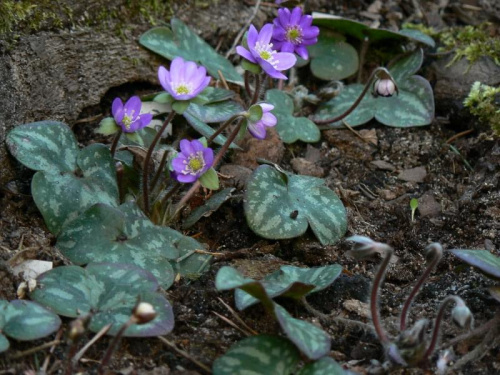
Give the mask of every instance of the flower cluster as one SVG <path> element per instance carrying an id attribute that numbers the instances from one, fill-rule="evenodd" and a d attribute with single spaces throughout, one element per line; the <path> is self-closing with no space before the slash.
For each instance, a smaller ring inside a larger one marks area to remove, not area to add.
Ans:
<path id="1" fill-rule="evenodd" d="M 115 98 L 112 104 L 112 114 L 115 121 L 122 129 L 126 133 L 133 133 L 147 126 L 151 122 L 153 115 L 148 113 L 146 114 L 140 114 L 142 104 L 140 98 L 137 96 L 132 96 L 124 105 L 120 98 Z"/>

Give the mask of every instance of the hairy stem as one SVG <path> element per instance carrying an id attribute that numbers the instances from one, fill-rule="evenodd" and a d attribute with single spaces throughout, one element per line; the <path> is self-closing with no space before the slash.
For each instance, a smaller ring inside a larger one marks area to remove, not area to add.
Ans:
<path id="1" fill-rule="evenodd" d="M 386 249 L 384 257 L 376 274 L 373 283 L 370 299 L 370 307 L 373 324 L 378 337 L 381 343 L 385 346 L 390 342 L 386 333 L 381 323 L 379 311 L 378 306 L 378 302 L 379 290 L 382 283 L 384 279 L 387 268 L 394 251 L 391 247 Z"/>
<path id="2" fill-rule="evenodd" d="M 207 140 L 207 145 L 211 145 L 209 144 L 219 135 L 230 125 L 238 118 L 240 117 L 244 117 L 244 115 L 240 113 L 233 116 L 221 125 Z"/>
<path id="3" fill-rule="evenodd" d="M 429 255 L 432 255 L 432 259 L 427 266 L 424 272 L 420 277 L 407 298 L 403 307 L 401 316 L 400 321 L 400 331 L 403 332 L 406 328 L 406 323 L 411 305 L 418 292 L 421 288 L 426 280 L 437 265 L 440 261 L 443 255 L 442 249 L 441 245 L 437 243 L 433 243 L 428 246 Z"/>
<path id="4" fill-rule="evenodd" d="M 167 118 L 153 140 L 149 148 L 144 161 L 143 170 L 142 188 L 143 198 L 144 210 L 147 215 L 149 214 L 149 189 L 148 184 L 149 168 L 151 157 L 155 147 L 169 123 L 170 123 L 175 116 L 176 112 L 172 110 L 172 111 Z"/>
<path id="5" fill-rule="evenodd" d="M 249 83 L 250 77 L 250 72 L 246 70 L 245 69 L 244 76 L 244 81 L 245 89 L 246 93 L 249 98 L 253 95 L 252 94 L 250 87 L 250 81 Z"/>
<path id="6" fill-rule="evenodd" d="M 114 157 L 118 143 L 122 133 L 122 129 L 120 127 L 115 134 L 110 149 L 111 155 L 113 159 Z"/>
<path id="7" fill-rule="evenodd" d="M 123 334 L 126 330 L 128 328 L 133 324 L 137 323 L 137 319 L 133 314 L 126 323 L 125 322 L 117 333 L 113 338 L 104 356 L 98 369 L 98 374 L 101 375 L 105 373 L 104 371 L 108 364 Z"/>
<path id="8" fill-rule="evenodd" d="M 379 67 L 372 72 L 361 94 L 351 106 L 342 114 L 338 116 L 329 119 L 323 120 L 312 120 L 318 125 L 325 125 L 333 123 L 342 120 L 354 111 L 360 103 L 370 88 L 373 80 L 379 72 L 383 71 L 387 72 L 385 68 Z"/>
<path id="9" fill-rule="evenodd" d="M 255 90 L 253 94 L 252 100 L 250 104 L 250 106 L 254 105 L 258 100 L 260 95 L 261 82 L 260 75 L 256 74 L 255 77 Z"/>
<path id="10" fill-rule="evenodd" d="M 166 151 L 164 151 L 160 164 L 157 171 L 156 172 L 150 186 L 151 191 L 153 191 L 155 189 L 156 185 L 159 180 L 167 161 L 168 156 L 168 152 Z"/>

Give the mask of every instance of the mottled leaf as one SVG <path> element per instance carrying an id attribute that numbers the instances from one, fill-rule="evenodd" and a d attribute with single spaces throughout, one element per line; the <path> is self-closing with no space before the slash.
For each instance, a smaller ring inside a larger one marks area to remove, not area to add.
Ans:
<path id="1" fill-rule="evenodd" d="M 287 340 L 278 336 L 260 335 L 244 339 L 234 345 L 221 357 L 215 360 L 213 367 L 213 375 L 290 375 L 294 369 L 300 358 L 297 349 Z"/>
<path id="2" fill-rule="evenodd" d="M 405 127 L 429 125 L 434 117 L 434 99 L 432 89 L 428 81 L 419 76 L 411 76 L 421 64 L 422 58 L 421 49 L 396 63 L 390 70 L 398 85 L 399 93 L 389 97 L 375 96 L 371 93 L 366 94 L 356 109 L 344 119 L 329 126 L 333 128 L 343 127 L 344 122 L 353 127 L 361 125 L 369 121 L 373 118 L 385 125 L 397 127 Z M 356 101 L 363 89 L 363 84 L 353 84 L 345 87 L 339 95 L 328 102 L 321 105 L 316 114 L 316 119 L 322 120 L 338 116 L 345 112 Z"/>
<path id="3" fill-rule="evenodd" d="M 61 320 L 57 315 L 36 303 L 23 300 L 14 300 L 7 304 L 6 301 L 0 306 L 0 314 L 4 322 L 2 330 L 3 334 L 14 339 L 23 341 L 34 340 L 47 336 L 58 330 L 61 324 Z M 5 342 L 0 345 L 5 347 Z"/>
<path id="4" fill-rule="evenodd" d="M 334 35 L 329 35 L 328 30 L 322 29 L 317 43 L 308 48 L 311 62 L 311 71 L 315 77 L 325 80 L 342 80 L 356 73 L 359 67 L 358 53 L 354 47 Z"/>
<path id="5" fill-rule="evenodd" d="M 433 38 L 426 34 L 418 30 L 414 29 L 400 29 L 399 33 L 412 39 L 428 46 L 434 48 L 435 46 L 435 42 Z"/>
<path id="6" fill-rule="evenodd" d="M 199 98 L 205 103 L 203 104 L 208 104 L 220 102 L 225 101 L 231 99 L 235 96 L 235 92 L 231 90 L 224 89 L 210 86 L 208 86 L 196 97 Z"/>
<path id="7" fill-rule="evenodd" d="M 331 343 L 331 339 L 329 335 L 321 329 L 309 322 L 294 318 L 282 307 L 275 303 L 275 313 L 278 321 L 289 339 L 310 359 L 317 359 L 322 357 L 330 351 Z"/>
<path id="8" fill-rule="evenodd" d="M 298 237 L 304 233 L 309 225 L 320 242 L 324 245 L 336 243 L 344 234 L 347 228 L 347 221 L 345 208 L 340 200 L 334 192 L 325 186 L 324 180 L 315 177 L 287 174 L 283 173 L 268 165 L 262 165 L 254 171 L 248 182 L 244 206 L 246 219 L 249 226 L 253 231 L 264 238 L 277 239 L 282 239 Z"/>
<path id="9" fill-rule="evenodd" d="M 198 207 L 191 212 L 182 225 L 183 229 L 187 229 L 194 225 L 195 223 L 203 217 L 207 217 L 217 210 L 218 210 L 221 205 L 231 197 L 231 193 L 236 189 L 234 188 L 227 188 L 215 194 L 207 201 L 203 205 Z"/>
<path id="10" fill-rule="evenodd" d="M 190 125 L 204 137 L 209 138 L 216 131 L 207 124 L 197 118 L 197 117 L 190 114 L 188 110 L 183 115 Z M 217 144 L 222 146 L 226 142 L 227 138 L 222 135 L 218 135 L 213 142 Z M 230 146 L 230 148 L 237 149 L 242 149 L 233 142 Z"/>
<path id="11" fill-rule="evenodd" d="M 329 357 L 324 357 L 316 361 L 309 363 L 305 366 L 299 371 L 298 375 L 343 375 L 347 373 L 344 370 L 336 361 Z"/>
<path id="12" fill-rule="evenodd" d="M 239 103 L 232 101 L 224 101 L 202 105 L 191 103 L 185 113 L 188 113 L 203 122 L 208 123 L 222 122 L 227 120 L 236 114 L 243 112 L 243 109 Z"/>
<path id="13" fill-rule="evenodd" d="M 37 280 L 37 287 L 31 294 L 32 299 L 48 307 L 60 315 L 74 318 L 94 310 L 89 327 L 92 331 L 97 332 L 104 326 L 111 323 L 112 327 L 108 333 L 112 335 L 117 333 L 119 329 L 129 318 L 133 308 L 139 300 L 151 303 L 157 312 L 157 318 L 146 324 L 132 326 L 125 332 L 125 336 L 144 337 L 154 336 L 167 334 L 173 329 L 174 321 L 172 308 L 169 302 L 160 294 L 156 292 L 159 286 L 158 282 L 152 274 L 141 268 L 129 264 L 107 263 L 93 264 L 88 265 L 85 269 L 77 266 L 65 266 L 56 268 L 41 275 Z"/>
<path id="14" fill-rule="evenodd" d="M 6 142 L 9 149 L 13 156 L 28 168 L 39 171 L 54 172 L 71 172 L 75 170 L 77 162 L 78 148 L 76 140 L 70 128 L 66 125 L 62 123 L 53 121 L 42 121 L 21 125 L 16 127 L 7 135 Z"/>
<path id="15" fill-rule="evenodd" d="M 500 280 L 500 257 L 493 254 L 486 250 L 453 249 L 449 251 L 461 260 L 478 269 L 483 272 L 487 276 L 496 280 Z"/>
<path id="16" fill-rule="evenodd" d="M 113 160 L 107 147 L 101 144 L 93 144 L 80 151 L 77 160 L 79 171 L 49 172 L 38 172 L 34 175 L 31 188 L 34 201 L 41 212 L 48 227 L 52 233 L 57 234 L 65 224 L 76 218 L 79 214 L 96 203 L 101 203 L 116 207 L 118 203 L 118 190 L 116 180 L 116 172 Z"/>
<path id="17" fill-rule="evenodd" d="M 0 333 L 0 353 L 1 353 L 9 349 L 10 345 L 9 341 L 8 340 L 4 335 Z"/>
<path id="18" fill-rule="evenodd" d="M 227 81 L 242 84 L 243 80 L 234 67 L 227 59 L 217 53 L 212 47 L 196 34 L 179 19 L 174 17 L 171 21 L 171 29 L 164 27 L 157 27 L 148 31 L 141 36 L 139 41 L 143 46 L 164 57 L 171 60 L 178 56 L 182 57 L 186 60 L 194 61 L 203 64 L 212 77 L 219 78 L 218 71 L 219 69 Z"/>
<path id="19" fill-rule="evenodd" d="M 174 278 L 174 272 L 169 261 L 179 258 L 179 251 L 164 234 L 163 228 L 155 225 L 147 218 L 139 218 L 132 207 L 133 203 L 125 203 L 120 209 L 101 204 L 94 205 L 65 227 L 58 238 L 56 246 L 60 251 L 74 263 L 80 265 L 96 262 L 129 263 L 150 271 L 159 281 L 166 290 L 172 285 Z"/>
<path id="20" fill-rule="evenodd" d="M 270 298 L 275 298 L 279 296 L 284 297 L 299 299 L 304 296 L 321 290 L 332 284 L 342 272 L 342 267 L 337 264 L 322 267 L 306 268 L 301 268 L 293 266 L 282 266 L 279 270 L 264 277 L 261 281 L 267 293 Z M 243 291 L 238 289 L 235 293 L 235 303 L 238 309 L 242 310 L 256 303 L 257 299 Z"/>
<path id="21" fill-rule="evenodd" d="M 266 102 L 271 104 L 275 107 L 271 112 L 276 116 L 277 120 L 276 129 L 281 139 L 286 143 L 293 143 L 299 140 L 306 142 L 317 142 L 320 138 L 320 132 L 317 126 L 310 120 L 304 117 L 293 117 L 294 107 L 292 98 L 279 89 L 276 89 L 266 91 Z"/>

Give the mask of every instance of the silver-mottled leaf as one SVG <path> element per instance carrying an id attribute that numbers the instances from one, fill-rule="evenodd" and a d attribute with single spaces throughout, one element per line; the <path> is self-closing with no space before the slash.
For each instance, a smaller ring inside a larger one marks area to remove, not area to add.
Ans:
<path id="1" fill-rule="evenodd" d="M 486 250 L 455 249 L 449 251 L 461 260 L 474 267 L 478 269 L 488 276 L 496 280 L 500 280 L 500 257 L 493 254 Z"/>
<path id="2" fill-rule="evenodd" d="M 4 335 L 0 333 L 0 353 L 1 353 L 9 349 L 10 345 L 9 341 L 8 340 Z"/>
<path id="3" fill-rule="evenodd" d="M 205 123 L 213 123 L 226 121 L 235 115 L 244 111 L 240 104 L 234 101 L 227 100 L 229 101 L 224 101 L 206 104 L 202 105 L 193 103 L 190 104 L 184 115 L 187 113 Z"/>
<path id="4" fill-rule="evenodd" d="M 316 361 L 309 363 L 301 369 L 298 375 L 345 375 L 346 373 L 344 370 L 336 361 L 329 357 L 324 357 Z"/>

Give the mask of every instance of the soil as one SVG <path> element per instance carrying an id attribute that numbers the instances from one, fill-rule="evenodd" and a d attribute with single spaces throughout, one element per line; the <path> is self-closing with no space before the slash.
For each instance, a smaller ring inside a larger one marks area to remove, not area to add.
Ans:
<path id="1" fill-rule="evenodd" d="M 435 87 L 436 117 L 431 126 L 403 129 L 386 127 L 373 121 L 357 130 L 358 134 L 346 129 L 323 131 L 321 141 L 311 145 L 301 144 L 283 145 L 273 133 L 261 147 L 253 147 L 253 140 L 245 140 L 243 153 L 233 155 L 224 173 L 234 176 L 225 182 L 238 188 L 233 198 L 208 218 L 202 219 L 186 233 L 209 245 L 210 250 L 225 255 L 216 258 L 209 271 L 196 280 L 182 279 L 165 293 L 174 306 L 177 327 L 167 338 L 194 358 L 209 366 L 233 344 L 246 336 L 217 317 L 215 312 L 234 320 L 222 302 L 234 308 L 233 293 L 218 293 L 214 285 L 215 275 L 222 265 L 231 265 L 250 277 L 259 278 L 285 264 L 311 267 L 339 262 L 344 268 L 343 273 L 332 286 L 308 297 L 310 305 L 324 314 L 370 324 L 366 311 L 372 281 L 378 262 L 358 262 L 346 254 L 353 244 L 344 240 L 333 246 L 322 246 L 310 232 L 297 239 L 280 241 L 264 240 L 253 233 L 246 224 L 243 211 L 244 182 L 249 170 L 243 167 L 255 168 L 255 157 L 271 157 L 285 169 L 325 178 L 326 184 L 340 196 L 348 212 L 348 235 L 359 234 L 387 243 L 395 248 L 395 257 L 389 268 L 382 290 L 380 308 L 384 323 L 391 334 L 396 335 L 396 322 L 406 295 L 425 267 L 424 249 L 431 242 L 440 242 L 444 248 L 487 249 L 500 256 L 500 142 L 484 124 L 480 124 L 463 109 L 460 98 L 453 96 L 445 82 L 451 78 L 434 65 L 428 64 L 422 72 Z M 6 182 L 0 194 L 0 256 L 4 262 L 15 256 L 53 261 L 55 266 L 69 264 L 54 247 L 55 239 L 47 230 L 30 196 L 30 182 L 32 173 L 11 160 L 14 178 Z M 410 320 L 434 317 L 441 301 L 451 293 L 463 298 L 474 314 L 475 325 L 479 326 L 492 318 L 499 306 L 485 288 L 493 283 L 446 252 L 444 258 L 414 302 Z M 112 362 L 113 374 L 197 374 L 205 373 L 191 359 L 183 357 L 155 338 L 143 339 L 124 339 Z M 351 370 L 366 373 L 372 359 L 383 361 L 383 352 L 373 332 L 355 324 L 326 323 L 300 305 L 280 300 L 294 316 L 309 320 L 320 326 L 332 336 L 332 357 Z M 96 141 L 93 131 L 99 120 L 93 117 L 108 113 L 112 98 L 119 95 L 150 93 L 159 90 L 150 78 L 141 82 L 119 83 L 110 91 L 100 90 L 100 100 L 81 107 L 72 124 L 80 144 Z M 7 374 L 35 373 L 50 353 L 47 349 L 15 360 L 8 354 L 0 357 L 0 369 Z M 453 373 L 470 374 L 494 374 L 500 372 L 500 349 L 498 340 L 480 357 Z M 309 9 L 328 11 L 366 21 L 359 13 L 368 10 L 369 2 L 308 1 Z M 279 327 L 258 304 L 238 314 L 248 326 L 260 333 L 279 334 Z M 411 1 L 388 1 L 379 19 L 383 27 L 400 24 L 416 12 Z M 429 1 L 422 6 L 428 23 L 464 24 L 464 14 L 454 11 L 452 5 L 436 10 Z M 106 337 L 91 348 L 79 365 L 79 371 L 93 374 L 109 341 Z M 0 269 L 0 298 L 14 300 L 20 280 L 12 275 L 7 266 Z M 251 14 L 252 4 L 244 4 L 240 18 L 226 29 L 220 50 L 229 49 L 231 40 Z M 69 345 L 64 341 L 54 347 L 48 373 L 62 373 Z M 202 28 L 190 8 L 177 6 L 182 18 L 194 23 L 202 36 L 215 46 L 221 35 L 210 35 L 210 28 Z M 466 340 L 453 347 L 458 358 L 472 351 L 478 341 Z M 441 340 L 445 342 L 462 333 L 446 319 Z M 51 338 L 37 342 L 12 342 L 11 354 L 43 344 Z M 254 22 L 259 25 L 273 12 L 273 8 L 263 7 Z M 478 19 L 486 19 L 495 12 L 476 6 L 482 10 L 473 14 Z M 412 221 L 409 203 L 411 198 L 418 198 L 419 206 Z M 406 370 L 390 372 L 396 374 L 424 374 L 432 370 Z M 224 11 L 222 5 L 212 5 L 210 12 L 217 14 Z M 469 129 L 473 131 L 453 139 L 459 132 Z M 391 14 L 401 14 L 402 18 L 395 21 Z M 82 344 L 93 336 L 89 334 L 82 339 Z M 227 8 L 234 12 L 234 1 Z M 205 198 L 200 192 L 198 201 Z"/>

